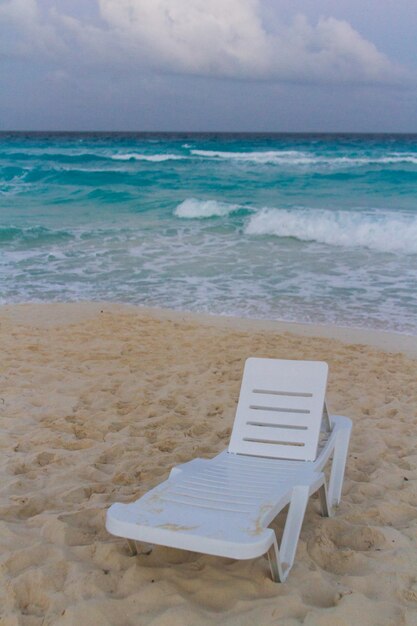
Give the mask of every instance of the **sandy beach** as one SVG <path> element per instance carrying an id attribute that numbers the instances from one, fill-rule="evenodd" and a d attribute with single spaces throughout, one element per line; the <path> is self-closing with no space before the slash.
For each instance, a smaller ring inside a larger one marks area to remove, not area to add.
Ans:
<path id="1" fill-rule="evenodd" d="M 295 626 L 415 626 L 417 622 L 417 337 L 354 330 L 208 317 L 115 305 L 86 303 L 9 305 L 0 308 L 1 359 L 0 382 L 1 474 L 0 511 L 0 626 L 127 626 L 264 625 Z M 354 424 L 341 506 L 331 520 L 320 516 L 318 499 L 310 500 L 294 566 L 285 585 L 271 582 L 267 560 L 235 561 L 156 546 L 150 555 L 130 556 L 125 541 L 109 535 L 104 528 L 105 512 L 114 501 L 130 502 L 167 477 L 172 466 L 196 457 L 211 457 L 228 445 L 244 362 L 249 356 L 325 360 L 330 368 L 328 399 L 330 412 L 349 416 Z"/>

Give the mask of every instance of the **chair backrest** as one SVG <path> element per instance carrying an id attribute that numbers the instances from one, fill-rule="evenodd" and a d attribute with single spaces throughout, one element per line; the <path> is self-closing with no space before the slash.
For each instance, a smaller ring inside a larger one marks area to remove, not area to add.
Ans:
<path id="1" fill-rule="evenodd" d="M 316 458 L 325 398 L 328 369 L 327 363 L 316 361 L 302 361 L 256 358 L 249 358 L 245 365 L 237 411 L 228 450 L 232 453 L 275 458 L 310 461 Z"/>

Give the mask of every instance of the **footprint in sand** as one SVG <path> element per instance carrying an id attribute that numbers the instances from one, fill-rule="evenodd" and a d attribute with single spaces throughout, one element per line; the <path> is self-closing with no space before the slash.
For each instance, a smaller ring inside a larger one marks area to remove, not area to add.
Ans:
<path id="1" fill-rule="evenodd" d="M 315 572 L 310 572 L 309 575 L 308 580 L 301 581 L 300 592 L 304 603 L 318 608 L 327 609 L 335 606 L 339 599 L 339 594 L 328 583 L 324 578 L 321 572 L 317 571 Z"/>
<path id="2" fill-rule="evenodd" d="M 65 525 L 63 529 L 64 535 L 63 539 L 65 543 L 70 546 L 85 545 L 91 544 L 95 541 L 102 541 L 107 539 L 107 533 L 104 524 L 104 511 L 101 509 L 88 509 L 74 513 L 59 515 L 57 519 Z"/>
<path id="3" fill-rule="evenodd" d="M 364 552 L 380 548 L 385 542 L 385 538 L 382 532 L 375 528 L 364 526 L 355 526 L 336 521 L 329 521 L 317 529 L 314 536 L 308 543 L 307 548 L 308 552 L 313 559 L 322 569 L 336 574 L 363 575 L 368 572 L 370 566 Z"/>
<path id="4" fill-rule="evenodd" d="M 11 496 L 10 499 L 12 504 L 0 512 L 0 518 L 7 521 L 26 520 L 35 516 L 43 512 L 48 504 L 50 507 L 50 500 L 48 501 L 47 497 L 38 494 L 31 497 L 23 495 L 21 496 Z"/>
<path id="5" fill-rule="evenodd" d="M 398 529 L 406 528 L 417 519 L 417 512 L 415 507 L 407 504 L 402 504 L 397 502 L 393 503 L 385 503 L 381 502 L 378 506 L 369 507 L 366 511 L 360 511 L 351 513 L 346 516 L 346 519 L 354 524 L 360 524 L 369 521 L 374 526 L 392 526 Z"/>
<path id="6" fill-rule="evenodd" d="M 55 454 L 45 451 L 39 454 L 38 454 L 36 458 L 36 462 L 39 466 L 43 467 L 50 464 L 51 463 L 56 459 Z"/>
<path id="7" fill-rule="evenodd" d="M 27 565 L 21 572 L 15 572 L 8 586 L 8 601 L 10 608 L 13 607 L 14 611 L 18 610 L 23 618 L 19 623 L 32 625 L 44 623 L 45 616 L 51 608 L 58 595 L 63 591 L 67 578 L 69 569 L 67 564 L 56 551 L 47 550 L 45 555 L 45 546 L 41 550 L 43 554 L 39 552 L 40 546 L 28 550 L 25 557 L 20 558 L 20 566 Z M 54 557 L 60 559 L 54 561 Z"/>

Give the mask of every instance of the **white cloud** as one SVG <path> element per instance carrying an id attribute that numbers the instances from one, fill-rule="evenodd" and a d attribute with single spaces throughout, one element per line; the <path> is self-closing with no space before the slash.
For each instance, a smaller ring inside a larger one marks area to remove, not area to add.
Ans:
<path id="1" fill-rule="evenodd" d="M 297 16 L 291 25 L 282 25 L 271 33 L 261 19 L 261 0 L 97 0 L 103 24 L 87 23 L 59 13 L 57 8 L 47 14 L 41 14 L 36 0 L 4 0 L 0 5 L 0 24 L 12 24 L 19 34 L 15 48 L 20 54 L 43 53 L 60 58 L 65 65 L 72 59 L 78 63 L 94 63 L 139 69 L 149 68 L 156 71 L 219 77 L 306 82 L 363 83 L 395 83 L 406 79 L 406 71 L 393 63 L 369 41 L 363 38 L 348 22 L 329 17 L 320 19 L 316 25 L 310 24 L 304 16 Z"/>
<path id="2" fill-rule="evenodd" d="M 264 73 L 268 70 L 270 50 L 269 39 L 264 30 L 257 14 L 257 0 L 155 0 L 99 0 L 101 14 L 110 26 L 126 37 L 126 41 L 141 54 L 154 64 L 177 71 L 207 75 L 234 76 L 254 74 L 260 71 Z"/>
<path id="3" fill-rule="evenodd" d="M 302 81 L 367 82 L 395 82 L 404 77 L 405 72 L 395 65 L 370 42 L 365 39 L 346 22 L 332 18 L 321 18 L 316 26 L 311 26 L 303 15 L 296 17 L 290 26 L 282 26 L 276 33 L 268 32 L 261 19 L 261 4 L 259 0 L 98 0 L 102 17 L 129 49 L 156 68 L 178 72 L 227 77 Z"/>
<path id="4" fill-rule="evenodd" d="M 270 68 L 271 74 L 289 80 L 337 82 L 397 82 L 406 76 L 405 70 L 393 63 L 370 42 L 363 38 L 348 22 L 331 18 L 320 18 L 316 26 L 310 25 L 305 17 L 300 15 L 295 18 L 291 26 L 282 29 L 273 40 L 275 61 Z"/>

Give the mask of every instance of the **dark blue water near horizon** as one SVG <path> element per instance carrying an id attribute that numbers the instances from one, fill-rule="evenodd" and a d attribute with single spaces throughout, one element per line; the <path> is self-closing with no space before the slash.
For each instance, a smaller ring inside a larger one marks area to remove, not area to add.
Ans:
<path id="1" fill-rule="evenodd" d="M 197 133 L 123 133 L 1 132 L 0 137 L 0 303 L 42 301 L 107 300 L 219 314 L 386 329 L 417 334 L 417 135 Z"/>

